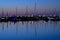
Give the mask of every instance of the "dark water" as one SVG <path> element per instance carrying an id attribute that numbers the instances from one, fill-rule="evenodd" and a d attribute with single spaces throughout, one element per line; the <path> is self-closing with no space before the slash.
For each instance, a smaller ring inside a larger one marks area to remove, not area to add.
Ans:
<path id="1" fill-rule="evenodd" d="M 48 21 L 49 22 L 41 21 L 27 21 L 23 22 L 16 22 L 18 23 L 10 22 L 6 23 L 4 22 L 0 23 L 0 40 L 60 40 L 60 22 L 56 22 Z"/>

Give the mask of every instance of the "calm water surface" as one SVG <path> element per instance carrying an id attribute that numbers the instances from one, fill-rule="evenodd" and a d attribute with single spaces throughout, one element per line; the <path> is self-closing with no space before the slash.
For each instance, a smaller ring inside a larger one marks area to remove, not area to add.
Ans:
<path id="1" fill-rule="evenodd" d="M 60 22 L 56 22 L 50 21 L 47 22 L 43 21 L 26 21 L 24 22 L 15 22 L 17 23 L 11 22 L 4 22 L 0 23 L 0 40 L 60 40 Z"/>

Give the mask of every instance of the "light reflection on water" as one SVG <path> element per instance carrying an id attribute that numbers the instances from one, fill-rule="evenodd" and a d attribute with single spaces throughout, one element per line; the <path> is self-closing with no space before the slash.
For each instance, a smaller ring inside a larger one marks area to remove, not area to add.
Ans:
<path id="1" fill-rule="evenodd" d="M 60 22 L 56 22 L 55 20 L 55 22 L 49 21 L 48 22 L 42 21 L 23 21 L 25 22 L 21 21 L 23 22 L 15 22 L 17 23 L 11 22 L 4 22 L 0 23 L 0 39 L 6 39 L 6 40 L 10 39 L 14 40 L 12 39 L 16 40 L 20 39 L 18 40 L 39 40 L 42 39 L 40 40 L 50 39 L 54 39 L 52 40 L 57 39 L 55 40 L 60 39 Z"/>

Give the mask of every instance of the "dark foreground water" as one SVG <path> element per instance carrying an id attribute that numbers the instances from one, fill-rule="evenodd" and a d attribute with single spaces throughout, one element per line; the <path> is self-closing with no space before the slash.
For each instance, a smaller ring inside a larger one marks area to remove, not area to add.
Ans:
<path id="1" fill-rule="evenodd" d="M 5 22 L 0 23 L 0 40 L 60 40 L 60 22 L 56 22 L 48 21 L 49 22 L 41 21 L 26 21 L 24 22 L 16 22 L 18 23 L 10 22 L 6 23 L 8 22 L 5 23 Z"/>

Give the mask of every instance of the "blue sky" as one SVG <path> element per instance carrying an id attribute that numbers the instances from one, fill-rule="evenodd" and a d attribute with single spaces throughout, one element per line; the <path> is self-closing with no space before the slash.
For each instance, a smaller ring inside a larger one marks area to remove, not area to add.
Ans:
<path id="1" fill-rule="evenodd" d="M 25 9 L 27 5 L 29 8 L 34 8 L 35 0 L 0 0 L 0 8 L 6 8 L 4 9 L 12 8 L 16 8 L 17 5 L 18 8 Z M 60 9 L 60 0 L 36 0 L 37 7 L 38 9 L 41 8 L 45 9 L 45 8 L 49 9 L 56 8 Z"/>

